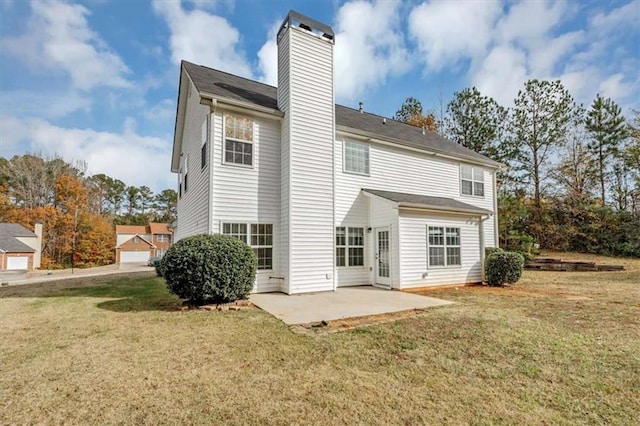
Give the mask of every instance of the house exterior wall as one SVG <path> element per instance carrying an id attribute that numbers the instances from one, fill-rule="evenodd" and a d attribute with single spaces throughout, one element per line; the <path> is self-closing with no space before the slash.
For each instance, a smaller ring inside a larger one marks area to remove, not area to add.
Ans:
<path id="1" fill-rule="evenodd" d="M 206 167 L 201 168 L 201 151 L 203 131 L 203 125 L 206 125 L 209 108 L 200 104 L 200 97 L 193 83 L 189 80 L 184 129 L 182 137 L 182 149 L 180 161 L 184 176 L 184 165 L 188 158 L 188 186 L 185 192 L 183 184 L 182 195 L 178 197 L 177 214 L 180 219 L 175 236 L 175 242 L 186 236 L 209 232 L 209 196 L 210 168 L 208 163 Z"/>
<path id="2" fill-rule="evenodd" d="M 280 274 L 284 278 L 280 283 L 280 291 L 285 292 L 289 292 L 289 285 L 290 281 L 286 278 L 291 276 L 290 263 L 290 250 L 289 250 L 291 234 L 290 227 L 290 181 L 291 177 L 290 170 L 290 114 L 286 114 L 281 121 L 280 136 L 280 216 L 279 238 L 280 250 Z M 289 108 L 289 98 L 290 94 L 289 81 L 289 66 L 290 58 L 288 54 L 280 54 L 280 52 L 289 52 L 289 37 L 285 36 L 278 39 L 278 75 L 277 104 L 282 111 L 287 111 Z"/>
<path id="3" fill-rule="evenodd" d="M 224 134 L 223 127 L 225 111 L 221 110 L 213 114 L 212 139 L 213 143 L 212 160 L 212 180 L 213 188 L 211 233 L 221 233 L 221 223 L 273 224 L 273 270 L 258 271 L 255 292 L 280 291 L 281 280 L 277 279 L 281 274 L 280 265 L 281 256 L 280 249 L 280 122 L 259 117 L 246 113 L 242 115 L 254 119 L 253 166 L 247 167 L 223 163 Z"/>
<path id="4" fill-rule="evenodd" d="M 450 284 L 476 283 L 482 281 L 482 276 L 478 225 L 479 221 L 477 217 L 462 216 L 453 214 L 435 214 L 401 210 L 399 217 L 399 237 L 401 249 L 401 273 L 400 280 L 402 289 Z M 460 227 L 461 259 L 461 265 L 448 267 L 428 267 L 427 226 Z"/>
<path id="5" fill-rule="evenodd" d="M 284 112 L 289 131 L 288 137 L 285 175 L 288 179 L 288 194 L 283 201 L 287 203 L 288 216 L 284 220 L 287 227 L 289 256 L 284 286 L 289 294 L 305 292 L 334 290 L 334 244 L 333 143 L 335 136 L 333 79 L 333 43 L 294 26 L 284 29 L 280 37 L 278 49 L 279 58 L 288 57 L 287 75 L 279 78 L 280 89 L 279 99 L 286 98 L 279 106 Z M 287 42 L 282 42 L 282 38 L 288 38 Z"/>
<path id="6" fill-rule="evenodd" d="M 0 270 L 7 271 L 8 258 L 13 257 L 28 257 L 28 270 L 34 270 L 34 253 L 28 252 L 23 253 L 19 252 L 8 252 L 4 253 L 0 252 Z"/>

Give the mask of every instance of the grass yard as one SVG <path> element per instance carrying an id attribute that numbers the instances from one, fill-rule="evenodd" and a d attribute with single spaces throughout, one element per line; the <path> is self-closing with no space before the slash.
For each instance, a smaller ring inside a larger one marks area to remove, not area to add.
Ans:
<path id="1" fill-rule="evenodd" d="M 531 271 L 513 288 L 464 287 L 430 291 L 428 295 L 458 302 L 393 322 L 372 325 L 334 333 L 320 332 L 297 333 L 259 309 L 234 312 L 176 311 L 179 302 L 167 293 L 161 280 L 147 275 L 30 286 L 0 288 L 0 424 L 57 423 L 89 424 L 96 423 L 149 424 L 201 423 L 214 424 L 496 424 L 640 424 L 640 260 L 593 258 L 601 263 L 625 263 L 626 272 L 572 273 Z"/>

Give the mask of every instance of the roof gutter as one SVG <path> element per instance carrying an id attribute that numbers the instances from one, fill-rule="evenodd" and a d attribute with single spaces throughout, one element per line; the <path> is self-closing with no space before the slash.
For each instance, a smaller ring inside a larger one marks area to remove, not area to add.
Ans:
<path id="1" fill-rule="evenodd" d="M 218 106 L 225 109 L 234 111 L 244 113 L 248 110 L 252 112 L 255 115 L 271 119 L 276 119 L 280 120 L 284 117 L 284 113 L 281 110 L 264 107 L 251 103 L 218 97 L 212 94 L 204 92 L 200 92 L 200 104 L 209 106 L 212 112 L 214 112 L 216 107 Z"/>
<path id="2" fill-rule="evenodd" d="M 454 208 L 438 207 L 433 207 L 410 203 L 397 203 L 399 208 L 405 210 L 414 210 L 445 213 L 451 213 L 468 215 L 475 216 L 489 217 L 493 215 L 493 213 L 489 211 L 477 210 L 458 209 Z"/>
<path id="3" fill-rule="evenodd" d="M 485 161 L 475 158 L 471 158 L 464 156 L 455 156 L 441 151 L 430 149 L 423 149 L 407 146 L 405 141 L 395 138 L 388 138 L 388 140 L 383 140 L 378 138 L 378 135 L 371 133 L 354 129 L 353 128 L 341 125 L 336 125 L 336 130 L 354 138 L 389 146 L 397 147 L 400 146 L 404 149 L 411 151 L 422 153 L 426 153 L 439 157 L 458 161 L 462 160 L 469 163 L 480 165 L 496 169 L 501 169 L 506 167 L 504 164 L 491 161 Z"/>

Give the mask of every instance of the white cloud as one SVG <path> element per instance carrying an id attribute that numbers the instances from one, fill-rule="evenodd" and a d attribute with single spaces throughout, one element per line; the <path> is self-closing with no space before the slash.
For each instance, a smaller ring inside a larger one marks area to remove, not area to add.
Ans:
<path id="1" fill-rule="evenodd" d="M 84 6 L 50 0 L 52 1 L 32 1 L 31 6 L 32 12 L 28 20 L 26 33 L 16 37 L 8 37 L 2 40 L 2 47 L 8 52 L 24 60 L 35 70 L 60 71 L 69 77 L 74 88 L 87 91 L 99 86 L 116 87 L 126 87 L 130 85 L 125 76 L 128 71 L 127 67 L 119 56 L 110 50 L 102 38 L 89 27 L 87 19 L 89 12 Z"/>
<path id="2" fill-rule="evenodd" d="M 260 73 L 260 81 L 273 86 L 277 86 L 278 71 L 277 50 L 277 32 L 281 24 L 280 21 L 274 23 L 269 31 L 267 40 L 260 49 L 257 54 L 258 58 L 258 65 Z"/>
<path id="3" fill-rule="evenodd" d="M 623 81 L 625 76 L 621 73 L 617 73 L 610 76 L 604 80 L 600 82 L 599 87 L 599 93 L 605 97 L 609 97 L 615 100 L 618 99 L 625 98 L 628 93 L 632 91 L 633 85 L 632 83 Z"/>
<path id="4" fill-rule="evenodd" d="M 337 12 L 335 44 L 335 75 L 336 97 L 351 100 L 369 90 L 384 82 L 387 77 L 400 75 L 408 70 L 411 65 L 410 56 L 405 45 L 404 36 L 400 26 L 400 3 L 395 1 L 379 1 L 372 3 L 359 0 L 343 4 Z"/>
<path id="5" fill-rule="evenodd" d="M 184 10 L 181 1 L 173 1 L 153 0 L 153 10 L 165 20 L 171 32 L 170 41 L 171 56 L 174 63 L 178 65 L 182 59 L 245 77 L 252 77 L 252 70 L 240 46 L 240 34 L 237 28 L 233 27 L 227 20 L 221 17 L 197 8 L 201 4 L 197 2 L 192 10 Z"/>
<path id="6" fill-rule="evenodd" d="M 620 31 L 624 26 L 631 25 L 637 26 L 640 19 L 640 0 L 634 0 L 625 5 L 613 10 L 609 14 L 601 13 L 594 16 L 591 21 L 591 24 L 593 28 L 604 31 Z"/>
<path id="7" fill-rule="evenodd" d="M 520 50 L 508 45 L 494 47 L 479 68 L 473 77 L 472 82 L 482 93 L 491 96 L 499 103 L 503 105 L 511 105 L 517 93 L 522 87 L 524 83 L 528 78 L 526 66 L 526 55 Z"/>
<path id="8" fill-rule="evenodd" d="M 435 71 L 440 71 L 443 67 L 454 65 L 462 59 L 471 58 L 484 54 L 493 36 L 493 30 L 494 24 L 501 12 L 501 6 L 499 1 L 491 1 L 447 2 L 432 1 L 424 2 L 412 9 L 409 16 L 409 33 L 417 44 L 419 53 L 429 69 Z"/>
<path id="9" fill-rule="evenodd" d="M 168 139 L 140 135 L 135 130 L 135 123 L 131 120 L 126 120 L 123 130 L 119 132 L 60 127 L 40 118 L 21 119 L 14 117 L 1 117 L 3 124 L 1 136 L 7 155 L 20 154 L 26 152 L 39 152 L 46 156 L 59 155 L 68 162 L 79 160 L 86 161 L 90 174 L 103 173 L 123 181 L 127 184 L 136 186 L 147 185 L 156 191 L 175 186 L 175 178 L 169 173 L 171 145 Z M 14 151 L 20 145 L 20 151 Z"/>
<path id="10" fill-rule="evenodd" d="M 176 104 L 175 100 L 166 98 L 162 100 L 156 104 L 144 110 L 143 115 L 147 120 L 154 122 L 170 122 L 175 120 L 176 110 Z"/>
<path id="11" fill-rule="evenodd" d="M 500 41 L 505 42 L 512 42 L 516 41 L 526 46 L 538 45 L 540 41 L 548 36 L 549 31 L 556 27 L 560 22 L 566 10 L 566 4 L 561 1 L 539 0 L 537 1 L 523 1 L 511 5 L 508 12 L 500 21 L 498 28 L 497 35 Z"/>
<path id="12" fill-rule="evenodd" d="M 54 119 L 63 117 L 78 111 L 89 112 L 91 109 L 91 98 L 84 94 L 79 93 L 75 91 L 62 91 L 56 90 L 44 91 L 22 90 L 11 90 L 0 92 L 0 96 L 2 108 L 10 108 L 12 114 L 18 116 L 33 116 L 37 115 L 49 119 Z"/>

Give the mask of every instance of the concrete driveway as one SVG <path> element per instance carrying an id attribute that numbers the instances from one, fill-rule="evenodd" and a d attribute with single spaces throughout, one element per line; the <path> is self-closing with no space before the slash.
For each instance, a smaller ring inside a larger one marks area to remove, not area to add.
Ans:
<path id="1" fill-rule="evenodd" d="M 254 294 L 250 296 L 250 301 L 254 304 L 290 325 L 303 324 L 372 315 L 382 314 L 447 305 L 454 302 L 403 292 L 380 289 L 368 286 L 354 287 L 340 288 L 336 291 L 297 295 L 287 295 L 283 293 L 268 293 Z"/>

